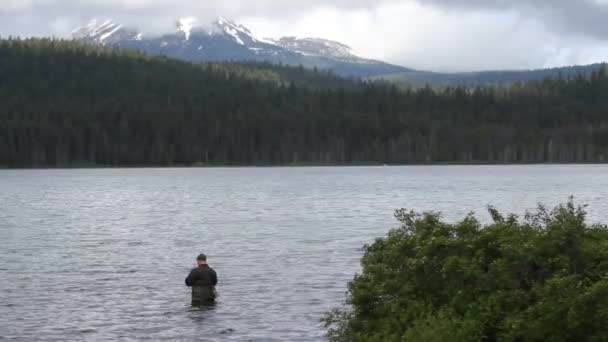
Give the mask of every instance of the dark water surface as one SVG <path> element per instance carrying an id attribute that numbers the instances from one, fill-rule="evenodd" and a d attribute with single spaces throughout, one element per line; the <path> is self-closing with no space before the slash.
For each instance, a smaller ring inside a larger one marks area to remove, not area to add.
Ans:
<path id="1" fill-rule="evenodd" d="M 590 221 L 608 221 L 608 166 L 484 166 L 328 168 L 144 169 L 0 171 L 0 340 L 45 341 L 89 340 L 316 341 L 324 341 L 324 330 L 319 320 L 324 312 L 343 301 L 346 284 L 358 270 L 362 246 L 396 225 L 391 213 L 398 207 L 441 211 L 448 220 L 455 220 L 474 210 L 487 220 L 484 208 L 490 203 L 503 210 L 521 213 L 541 201 L 553 206 L 573 194 L 579 202 L 589 204 Z M 189 293 L 182 283 L 197 253 L 206 252 L 220 277 L 220 299 L 215 307 L 197 309 L 189 307 Z"/>

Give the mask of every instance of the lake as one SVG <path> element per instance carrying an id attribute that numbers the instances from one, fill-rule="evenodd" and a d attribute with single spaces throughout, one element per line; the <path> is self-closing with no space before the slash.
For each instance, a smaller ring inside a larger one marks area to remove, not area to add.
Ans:
<path id="1" fill-rule="evenodd" d="M 0 170 L 0 339 L 23 341 L 113 340 L 294 341 L 323 341 L 325 332 L 320 320 L 325 312 L 343 302 L 347 283 L 359 269 L 362 246 L 397 226 L 392 213 L 398 208 L 439 211 L 451 222 L 474 210 L 484 222 L 490 218 L 484 210 L 489 203 L 504 211 L 522 214 L 540 202 L 555 206 L 573 194 L 578 203 L 587 203 L 591 222 L 608 222 L 608 165 L 541 165 L 537 166 L 432 166 L 384 167 L 148 169 L 39 170 Z M 199 252 L 204 252 L 219 275 L 219 298 L 216 306 L 203 309 L 190 307 L 190 291 L 183 282 Z"/>

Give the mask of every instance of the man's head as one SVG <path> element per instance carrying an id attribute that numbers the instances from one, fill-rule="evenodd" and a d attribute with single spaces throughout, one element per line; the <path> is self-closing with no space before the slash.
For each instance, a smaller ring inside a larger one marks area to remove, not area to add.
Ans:
<path id="1" fill-rule="evenodd" d="M 201 255 L 200 253 L 196 259 L 197 263 L 199 266 L 208 264 L 207 263 L 207 259 L 206 255 L 201 253 Z"/>

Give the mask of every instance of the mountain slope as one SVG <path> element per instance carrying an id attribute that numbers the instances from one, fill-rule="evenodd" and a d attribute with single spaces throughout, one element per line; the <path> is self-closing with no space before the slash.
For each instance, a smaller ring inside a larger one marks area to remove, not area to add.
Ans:
<path id="1" fill-rule="evenodd" d="M 409 71 L 410 69 L 381 62 L 358 57 L 350 52 L 350 48 L 341 43 L 315 38 L 298 39 L 291 37 L 286 37 L 275 40 L 258 38 L 250 30 L 243 26 L 221 17 L 212 23 L 202 24 L 195 18 L 189 17 L 176 21 L 176 31 L 160 36 L 149 36 L 134 28 L 129 28 L 109 20 L 103 21 L 95 20 L 73 31 L 73 38 L 83 42 L 105 46 L 140 50 L 152 54 L 163 55 L 193 62 L 222 61 L 262 61 L 292 65 L 302 65 L 306 67 L 330 70 L 342 76 L 361 78 Z"/>
<path id="2" fill-rule="evenodd" d="M 86 25 L 73 31 L 73 38 L 86 43 L 120 48 L 140 50 L 153 55 L 163 55 L 192 62 L 247 61 L 262 61 L 278 64 L 295 65 L 332 71 L 341 76 L 382 80 L 414 86 L 453 86 L 502 85 L 522 81 L 538 80 L 549 77 L 570 76 L 580 73 L 588 74 L 601 67 L 601 64 L 536 70 L 494 71 L 454 73 L 441 73 L 415 70 L 357 56 L 352 53 L 350 47 L 342 43 L 320 38 L 305 38 L 287 37 L 263 39 L 255 36 L 250 30 L 243 26 L 221 17 L 210 23 L 200 23 L 196 18 L 188 17 L 176 21 L 175 31 L 161 36 L 150 36 L 136 29 L 108 20 L 93 20 Z"/>
<path id="3" fill-rule="evenodd" d="M 88 43 L 92 43 L 102 45 L 108 45 L 115 44 L 122 41 L 141 40 L 143 35 L 135 29 L 125 27 L 110 20 L 101 21 L 94 19 L 87 24 L 72 31 L 72 38 Z"/>
<path id="4" fill-rule="evenodd" d="M 428 84 L 434 86 L 468 86 L 491 85 L 507 85 L 518 82 L 523 82 L 546 79 L 546 78 L 573 77 L 579 75 L 588 75 L 595 71 L 599 70 L 606 64 L 602 63 L 597 64 L 530 70 L 515 70 L 453 73 L 439 73 L 415 70 L 371 77 L 372 80 L 383 80 L 399 84 L 418 86 L 423 86 Z"/>

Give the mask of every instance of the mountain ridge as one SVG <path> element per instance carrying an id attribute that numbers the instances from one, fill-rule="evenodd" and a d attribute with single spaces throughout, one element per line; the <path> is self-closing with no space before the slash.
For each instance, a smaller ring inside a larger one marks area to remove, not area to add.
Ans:
<path id="1" fill-rule="evenodd" d="M 306 67 L 332 70 L 341 76 L 363 78 L 393 73 L 410 71 L 410 69 L 376 60 L 364 58 L 355 55 L 348 46 L 339 42 L 321 38 L 298 38 L 294 37 L 264 38 L 257 37 L 246 27 L 221 16 L 209 23 L 203 23 L 194 17 L 184 17 L 176 21 L 174 32 L 157 35 L 149 35 L 136 28 L 123 25 L 112 20 L 93 19 L 87 24 L 75 29 L 72 33 L 73 39 L 87 43 L 111 47 L 138 49 L 148 53 L 164 55 L 193 62 L 222 61 L 264 61 L 292 65 L 302 65 Z"/>
<path id="2" fill-rule="evenodd" d="M 252 61 L 291 65 L 301 65 L 307 68 L 329 70 L 342 77 L 385 81 L 417 87 L 426 85 L 439 86 L 458 86 L 503 85 L 524 81 L 539 80 L 549 77 L 571 76 L 581 73 L 587 75 L 602 67 L 602 63 L 588 65 L 526 70 L 499 70 L 447 73 L 417 70 L 355 55 L 349 46 L 340 42 L 322 38 L 309 37 L 301 38 L 290 36 L 275 38 L 262 38 L 255 35 L 247 27 L 219 16 L 215 21 L 203 22 L 194 17 L 185 17 L 175 21 L 174 31 L 158 35 L 151 35 L 138 29 L 109 20 L 94 19 L 85 25 L 77 28 L 72 33 L 72 39 L 91 44 L 119 48 L 139 50 L 154 55 L 162 55 L 191 62 Z"/>
<path id="3" fill-rule="evenodd" d="M 547 68 L 532 69 L 510 70 L 496 70 L 463 72 L 445 73 L 425 71 L 409 71 L 372 77 L 371 80 L 380 80 L 400 84 L 406 84 L 412 86 L 423 86 L 428 84 L 435 86 L 468 86 L 491 85 L 509 85 L 518 82 L 536 81 L 548 78 L 570 78 L 579 75 L 589 75 L 593 72 L 602 69 L 607 63 L 594 63 L 585 65 L 575 65 Z"/>

